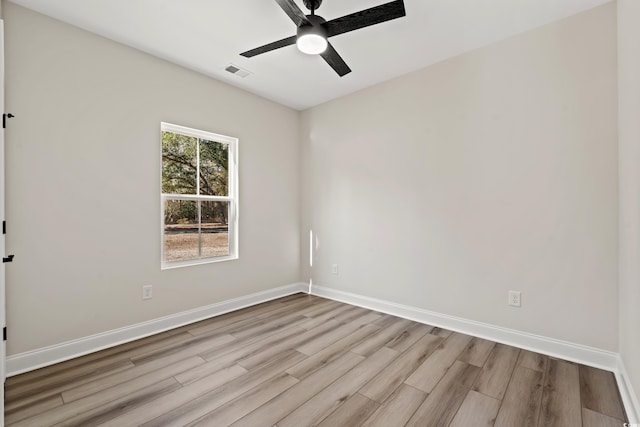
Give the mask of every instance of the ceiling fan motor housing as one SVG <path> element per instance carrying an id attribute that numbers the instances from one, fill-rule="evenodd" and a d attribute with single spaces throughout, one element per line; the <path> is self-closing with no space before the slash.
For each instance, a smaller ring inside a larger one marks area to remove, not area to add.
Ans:
<path id="1" fill-rule="evenodd" d="M 302 24 L 298 29 L 298 37 L 300 34 L 300 30 L 305 28 L 309 29 L 312 28 L 317 32 L 319 31 L 323 33 L 325 37 L 327 36 L 325 27 L 321 24 L 327 23 L 325 19 L 318 15 L 306 15 L 307 20 L 310 24 Z"/>
<path id="2" fill-rule="evenodd" d="M 299 49 L 303 52 L 309 54 L 318 54 L 324 52 L 328 45 L 327 36 L 328 38 L 328 33 L 326 29 L 323 25 L 326 21 L 324 18 L 316 15 L 307 15 L 306 17 L 308 22 L 301 25 L 297 30 L 297 44 Z"/>

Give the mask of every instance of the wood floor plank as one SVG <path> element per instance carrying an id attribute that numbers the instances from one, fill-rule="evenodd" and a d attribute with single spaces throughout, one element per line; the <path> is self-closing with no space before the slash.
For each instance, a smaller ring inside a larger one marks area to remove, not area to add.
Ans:
<path id="1" fill-rule="evenodd" d="M 349 321 L 349 323 L 352 323 L 360 325 L 370 325 L 378 330 L 380 328 L 373 323 L 373 322 L 383 316 L 382 314 L 374 311 L 370 311 Z"/>
<path id="2" fill-rule="evenodd" d="M 246 370 L 236 365 L 218 371 L 180 388 L 162 397 L 129 411 L 103 424 L 107 427 L 138 426 L 169 413 L 176 417 L 180 416 L 180 412 L 175 409 L 195 402 L 199 399 L 217 400 L 220 405 L 234 398 L 262 382 L 267 380 L 277 374 L 277 372 L 256 372 L 254 376 L 246 375 Z M 289 360 L 294 356 L 293 352 L 284 356 Z M 282 362 L 280 360 L 274 363 Z"/>
<path id="3" fill-rule="evenodd" d="M 465 399 L 469 390 L 481 369 L 476 366 L 459 361 L 455 361 L 440 381 L 407 423 L 405 427 L 442 426 L 448 426 Z"/>
<path id="4" fill-rule="evenodd" d="M 545 372 L 548 359 L 548 357 L 544 355 L 527 350 L 522 349 L 520 353 L 517 365 L 522 366 L 529 369 L 536 370 L 541 372 Z"/>
<path id="5" fill-rule="evenodd" d="M 300 327 L 309 330 L 317 327 L 322 325 L 326 322 L 330 321 L 334 321 L 336 317 L 346 312 L 350 312 L 357 308 L 355 308 L 346 304 L 342 304 L 332 310 L 321 315 L 316 316 L 300 324 Z"/>
<path id="6" fill-rule="evenodd" d="M 387 400 L 363 423 L 363 427 L 377 427 L 404 426 L 424 401 L 427 395 L 426 393 L 405 384 L 401 384 Z"/>
<path id="7" fill-rule="evenodd" d="M 278 354 L 285 351 L 288 346 L 282 348 L 282 344 L 292 337 L 298 336 L 305 330 L 297 328 L 288 328 L 263 339 L 255 338 L 245 342 L 243 346 L 218 349 L 210 352 L 202 353 L 201 356 L 208 362 L 200 366 L 177 375 L 176 378 L 181 384 L 185 385 L 190 383 L 226 367 L 236 364 L 241 358 L 253 355 L 261 355 L 265 348 L 272 350 L 278 347 L 278 351 L 272 354 Z"/>
<path id="8" fill-rule="evenodd" d="M 83 413 L 87 413 L 92 410 L 102 407 L 110 402 L 120 399 L 121 397 L 133 394 L 142 391 L 156 383 L 160 383 L 176 374 L 199 364 L 204 363 L 204 360 L 198 357 L 192 357 L 169 366 L 126 382 L 75 401 L 63 405 L 46 412 L 21 421 L 14 425 L 21 427 L 26 426 L 53 425 L 59 423 Z"/>
<path id="9" fill-rule="evenodd" d="M 371 313 L 371 310 L 364 308 L 360 307 L 352 306 L 349 310 L 345 311 L 338 315 L 334 317 L 333 321 L 334 320 L 340 323 L 348 323 L 360 317 Z"/>
<path id="10" fill-rule="evenodd" d="M 140 345 L 134 345 L 136 342 L 127 343 L 110 349 L 103 350 L 100 352 L 101 356 L 95 360 L 105 360 L 109 359 L 114 360 L 119 360 L 130 359 L 139 355 L 150 352 L 154 350 L 164 348 L 190 340 L 193 336 L 185 332 L 186 333 L 173 334 L 165 333 L 164 337 L 156 339 L 150 340 L 151 337 L 143 339 L 144 344 Z M 85 359 L 92 355 L 84 356 Z"/>
<path id="11" fill-rule="evenodd" d="M 441 337 L 444 338 L 448 338 L 453 332 L 453 331 L 445 329 L 438 327 L 434 327 L 432 331 L 430 333 Z"/>
<path id="12" fill-rule="evenodd" d="M 10 425 L 19 421 L 42 413 L 62 405 L 63 403 L 62 398 L 59 393 L 55 395 L 46 397 L 42 399 L 35 401 L 28 405 L 26 405 L 17 409 L 6 409 L 4 415 L 5 424 Z"/>
<path id="13" fill-rule="evenodd" d="M 79 372 L 69 371 L 60 371 L 50 376 L 47 376 L 27 382 L 23 382 L 16 386 L 6 388 L 5 397 L 5 401 L 8 407 L 16 408 L 25 405 L 29 405 L 33 402 L 59 393 L 72 387 L 93 381 L 131 368 L 135 366 L 130 360 L 119 360 L 109 364 L 102 364 L 97 366 L 91 365 L 85 366 L 89 369 L 79 369 Z"/>
<path id="14" fill-rule="evenodd" d="M 449 427 L 466 427 L 470 426 L 479 427 L 491 427 L 494 425 L 501 401 L 471 390 L 468 393 L 458 411 L 452 421 Z"/>
<path id="15" fill-rule="evenodd" d="M 218 330 L 233 324 L 241 322 L 249 319 L 253 319 L 261 312 L 276 310 L 278 307 L 272 305 L 270 306 L 255 306 L 243 309 L 238 311 L 225 314 L 189 325 L 184 326 L 180 329 L 186 331 L 191 335 L 196 336 L 217 333 Z"/>
<path id="16" fill-rule="evenodd" d="M 317 425 L 324 419 L 353 395 L 368 381 L 398 356 L 398 351 L 384 347 L 364 360 L 348 372 L 301 405 L 288 415 L 277 423 L 279 427 L 297 427 Z"/>
<path id="17" fill-rule="evenodd" d="M 299 351 L 300 347 L 323 339 L 325 344 L 331 344 L 331 340 L 326 337 L 329 336 L 334 339 L 338 339 L 347 335 L 351 332 L 358 330 L 362 326 L 354 325 L 341 325 L 334 321 L 328 321 L 325 324 L 304 332 L 296 334 L 275 342 L 267 348 L 257 348 L 254 352 L 244 355 L 236 360 L 237 362 L 248 369 L 253 369 L 269 361 L 271 357 L 285 350 L 293 348 Z M 334 332 L 337 328 L 341 328 L 338 334 Z M 304 329 L 299 330 L 304 331 Z"/>
<path id="18" fill-rule="evenodd" d="M 226 347 L 237 338 L 231 335 L 226 334 L 210 337 L 195 337 L 192 339 L 181 342 L 180 343 L 139 355 L 131 358 L 132 362 L 139 366 L 156 361 L 157 360 L 166 358 L 175 354 L 195 356 L 212 350 L 217 348 Z"/>
<path id="19" fill-rule="evenodd" d="M 33 378 L 29 380 L 23 381 L 8 387 L 5 397 L 9 402 L 26 394 L 32 395 L 48 389 L 56 389 L 76 380 L 83 381 L 89 377 L 99 375 L 105 372 L 112 372 L 123 369 L 129 368 L 134 364 L 128 359 L 100 359 L 71 366 L 63 370 L 56 370 L 48 375 Z"/>
<path id="20" fill-rule="evenodd" d="M 582 408 L 582 413 L 583 427 L 620 427 L 624 425 L 624 423 L 622 420 L 612 417 L 590 410 L 586 408 Z"/>
<path id="21" fill-rule="evenodd" d="M 284 306 L 275 310 L 269 311 L 263 317 L 254 315 L 239 321 L 233 322 L 225 326 L 210 330 L 208 332 L 194 335 L 199 338 L 211 336 L 230 334 L 239 339 L 259 336 L 265 336 L 278 330 L 283 326 L 286 327 L 293 326 L 308 319 L 297 313 L 295 307 L 290 307 Z M 305 307 L 309 304 L 306 303 L 301 306 Z M 296 306 L 300 306 L 299 302 Z"/>
<path id="22" fill-rule="evenodd" d="M 421 338 L 432 331 L 433 327 L 423 324 L 413 322 L 413 324 L 408 327 L 386 344 L 387 347 L 402 353 L 405 351 Z"/>
<path id="23" fill-rule="evenodd" d="M 234 427 L 246 426 L 247 427 L 254 427 L 258 425 L 273 425 L 290 413 L 313 396 L 350 370 L 365 359 L 354 353 L 348 352 L 332 363 L 311 375 L 270 401 L 233 424 Z"/>
<path id="24" fill-rule="evenodd" d="M 542 394 L 542 389 L 543 373 L 541 372 L 520 366 L 517 366 L 514 371 L 505 395 L 495 423 L 495 427 L 511 427 L 515 425 L 537 426 L 538 422 L 538 418 Z"/>
<path id="25" fill-rule="evenodd" d="M 173 378 L 168 379 L 155 383 L 129 394 L 121 396 L 116 399 L 99 406 L 83 411 L 72 417 L 56 424 L 56 427 L 91 427 L 101 425 L 105 422 L 114 418 L 126 411 L 134 409 L 170 393 L 175 390 L 181 387 Z"/>
<path id="26" fill-rule="evenodd" d="M 180 361 L 197 355 L 201 352 L 210 349 L 212 345 L 217 346 L 221 342 L 217 341 L 212 343 L 206 342 L 201 342 L 194 346 L 186 346 L 183 350 L 171 353 L 159 358 L 155 358 L 143 364 L 137 365 L 129 369 L 102 378 L 62 392 L 62 396 L 65 403 L 71 402 L 100 391 L 141 376 L 150 373 L 154 372 L 161 368 L 171 365 Z M 224 344 L 224 340 L 220 341 Z"/>
<path id="27" fill-rule="evenodd" d="M 241 338 L 260 335 L 264 335 L 291 325 L 296 325 L 309 318 L 299 313 L 295 310 L 289 310 L 285 313 L 279 313 L 276 315 L 271 315 L 267 317 L 254 319 L 256 323 L 239 328 L 235 328 L 229 331 L 234 337 Z"/>
<path id="28" fill-rule="evenodd" d="M 312 318 L 322 315 L 331 311 L 341 306 L 343 304 L 336 301 L 330 300 L 321 300 L 315 304 L 299 311 L 303 315 L 307 317 Z"/>
<path id="29" fill-rule="evenodd" d="M 233 324 L 240 324 L 248 319 L 254 319 L 261 315 L 271 313 L 277 310 L 290 308 L 291 306 L 300 304 L 301 299 L 297 297 L 289 304 L 284 305 L 274 301 L 249 307 L 233 312 L 222 315 L 191 325 L 187 325 L 187 329 L 190 334 L 195 336 L 214 333 L 220 333 L 221 329 L 226 328 Z M 233 330 L 232 326 L 226 330 Z"/>
<path id="30" fill-rule="evenodd" d="M 474 385 L 473 390 L 497 399 L 502 400 L 517 361 L 520 349 L 501 344 L 496 344 L 490 354 L 479 376 Z"/>
<path id="31" fill-rule="evenodd" d="M 337 409 L 322 421 L 318 426 L 321 427 L 332 427 L 341 426 L 358 427 L 380 406 L 375 402 L 357 393 L 350 397 Z"/>
<path id="32" fill-rule="evenodd" d="M 409 385 L 429 393 L 433 390 L 436 385 L 443 377 L 472 339 L 470 336 L 458 333 L 453 333 L 441 343 L 439 347 L 413 372 L 405 382 Z"/>
<path id="33" fill-rule="evenodd" d="M 323 300 L 312 297 L 310 298 L 302 298 L 286 304 L 280 304 L 277 309 L 258 314 L 254 317 L 261 319 L 272 319 L 276 317 L 283 317 L 295 312 L 300 315 L 305 315 L 304 312 L 307 309 L 316 309 L 319 304 L 323 304 Z"/>
<path id="34" fill-rule="evenodd" d="M 312 355 L 318 352 L 324 348 L 364 327 L 363 325 L 356 322 L 351 322 L 342 324 L 336 327 L 331 330 L 317 336 L 297 346 L 296 350 L 304 354 Z"/>
<path id="35" fill-rule="evenodd" d="M 285 373 L 283 373 L 255 387 L 223 405 L 211 412 L 207 412 L 207 405 L 201 405 L 200 408 L 204 414 L 194 421 L 189 423 L 190 418 L 197 416 L 199 412 L 193 412 L 189 414 L 189 418 L 176 419 L 169 423 L 163 421 L 162 419 L 154 420 L 143 425 L 145 427 L 161 427 L 206 426 L 226 427 L 280 394 L 300 381 Z"/>
<path id="36" fill-rule="evenodd" d="M 233 333 L 237 337 L 241 332 L 254 327 L 259 326 L 263 326 L 268 319 L 264 319 L 260 317 L 256 316 L 251 316 L 251 317 L 241 320 L 232 323 L 226 326 L 221 327 L 209 332 L 203 334 L 195 335 L 196 336 L 203 336 L 225 334 Z"/>
<path id="37" fill-rule="evenodd" d="M 480 367 L 484 365 L 489 355 L 493 349 L 496 343 L 492 341 L 485 340 L 480 338 L 473 338 L 464 350 L 458 359 L 463 362 L 471 364 Z"/>
<path id="38" fill-rule="evenodd" d="M 308 319 L 308 318 L 297 313 L 294 313 L 273 319 L 263 320 L 259 321 L 257 324 L 231 332 L 234 337 L 239 338 L 247 338 L 251 337 L 262 336 L 282 330 L 283 327 L 289 327 L 297 325 Z"/>
<path id="39" fill-rule="evenodd" d="M 405 381 L 441 344 L 442 338 L 429 334 L 427 334 L 419 340 L 413 346 L 403 353 L 370 381 L 360 390 L 361 394 L 379 403 L 383 403 L 394 391 L 397 387 Z"/>
<path id="40" fill-rule="evenodd" d="M 302 292 L 297 292 L 292 294 L 272 300 L 266 303 L 258 304 L 259 305 L 270 303 L 277 304 L 288 303 L 302 299 L 309 300 L 307 299 L 319 300 L 323 300 L 323 298 L 306 293 Z"/>
<path id="41" fill-rule="evenodd" d="M 240 338 L 229 345 L 221 348 L 202 353 L 201 355 L 205 360 L 210 361 L 218 359 L 227 355 L 236 354 L 244 356 L 254 353 L 260 350 L 262 346 L 269 346 L 278 344 L 292 337 L 298 336 L 307 330 L 300 328 L 297 323 L 280 329 L 267 334 Z"/>
<path id="42" fill-rule="evenodd" d="M 376 332 L 371 334 L 367 339 L 357 346 L 352 349 L 352 351 L 365 357 L 370 355 L 393 340 L 404 332 L 414 323 L 408 320 L 399 318 L 392 316 L 387 316 L 386 318 L 391 320 L 381 324 L 376 321 L 372 322 L 381 328 Z"/>
<path id="43" fill-rule="evenodd" d="M 382 327 L 380 328 L 385 328 L 402 320 L 407 320 L 402 318 L 395 316 L 387 314 L 383 314 L 383 316 L 372 323 L 376 325 Z"/>
<path id="44" fill-rule="evenodd" d="M 262 305 L 251 306 L 240 310 L 222 314 L 213 317 L 189 324 L 167 332 L 168 334 L 177 333 L 187 333 L 192 336 L 195 336 L 207 334 L 215 334 L 217 329 L 235 322 L 239 322 L 248 318 L 254 318 L 260 313 L 266 311 L 275 310 L 280 306 L 270 302 Z M 258 311 L 254 315 L 253 311 Z"/>
<path id="45" fill-rule="evenodd" d="M 617 386 L 613 373 L 599 369 L 585 366 L 579 366 L 580 383 L 581 399 L 583 407 L 617 419 L 624 420 L 625 416 L 620 400 Z"/>
<path id="46" fill-rule="evenodd" d="M 570 363 L 555 359 L 549 359 L 547 363 L 539 425 L 547 427 L 578 427 L 582 426 L 579 370 L 578 366 Z"/>
<path id="47" fill-rule="evenodd" d="M 366 325 L 352 333 L 330 345 L 322 350 L 300 362 L 300 363 L 287 370 L 287 372 L 298 379 L 302 379 L 306 377 L 330 363 L 346 352 L 351 350 L 352 347 L 377 331 L 377 327 L 373 325 Z"/>
<path id="48" fill-rule="evenodd" d="M 286 316 L 295 313 L 299 315 L 304 315 L 304 311 L 308 309 L 316 309 L 318 306 L 323 304 L 323 300 L 313 299 L 299 299 L 294 302 L 292 302 L 285 304 L 278 304 L 278 308 L 261 313 L 254 314 L 253 318 L 260 319 L 273 319 Z"/>
<path id="49" fill-rule="evenodd" d="M 77 372 L 88 365 L 97 363 L 110 364 L 120 360 L 125 360 L 136 354 L 136 350 L 142 348 L 145 352 L 147 348 L 162 347 L 168 343 L 188 339 L 190 336 L 184 333 L 179 336 L 171 336 L 166 333 L 161 333 L 144 338 L 83 356 L 19 375 L 7 378 L 5 385 L 9 388 L 13 389 L 19 384 L 38 380 L 45 376 L 49 377 L 62 371 L 68 372 L 64 376 L 68 377 L 70 372 Z"/>
<path id="50" fill-rule="evenodd" d="M 194 390 L 187 392 L 194 395 L 190 401 L 183 401 L 184 392 L 180 391 L 175 393 L 177 399 L 167 403 L 172 409 L 168 411 L 165 406 L 163 413 L 149 419 L 154 425 L 163 426 L 176 425 L 181 426 L 198 419 L 228 403 L 257 387 L 261 390 L 271 390 L 270 385 L 275 378 L 285 375 L 282 371 L 298 361 L 304 356 L 297 352 L 290 350 L 273 360 L 262 368 L 238 377 L 208 392 L 195 395 Z M 277 382 L 277 387 L 288 384 L 289 379 L 282 379 Z"/>

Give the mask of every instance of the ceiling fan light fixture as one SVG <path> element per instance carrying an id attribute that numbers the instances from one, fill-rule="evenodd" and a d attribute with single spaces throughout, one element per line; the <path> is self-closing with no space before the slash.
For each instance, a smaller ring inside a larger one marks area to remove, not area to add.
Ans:
<path id="1" fill-rule="evenodd" d="M 306 54 L 313 55 L 322 53 L 327 49 L 328 45 L 326 31 L 322 26 L 304 25 L 298 28 L 296 44 L 300 51 Z"/>
<path id="2" fill-rule="evenodd" d="M 320 35 L 308 34 L 297 39 L 297 46 L 300 51 L 306 54 L 314 55 L 315 54 L 319 54 L 325 51 L 328 45 L 327 40 Z"/>

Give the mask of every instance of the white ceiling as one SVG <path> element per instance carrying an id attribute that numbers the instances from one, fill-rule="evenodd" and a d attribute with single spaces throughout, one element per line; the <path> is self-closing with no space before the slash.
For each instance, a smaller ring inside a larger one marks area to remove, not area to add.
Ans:
<path id="1" fill-rule="evenodd" d="M 213 77 L 296 109 L 302 110 L 491 43 L 611 1 L 607 0 L 405 0 L 406 17 L 330 38 L 331 42 L 353 71 L 341 79 L 319 56 L 307 56 L 291 46 L 251 58 L 240 57 L 239 53 L 288 36 L 295 35 L 295 25 L 273 0 L 11 0 L 18 4 Z M 317 13 L 328 20 L 385 3 L 390 0 L 325 0 Z M 253 73 L 242 79 L 223 70 L 231 62 Z M 295 2 L 306 12 L 301 0 Z"/>

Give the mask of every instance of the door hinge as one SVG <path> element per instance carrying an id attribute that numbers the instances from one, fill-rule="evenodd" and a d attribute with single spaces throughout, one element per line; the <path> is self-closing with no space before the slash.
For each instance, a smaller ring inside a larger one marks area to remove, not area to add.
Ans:
<path id="1" fill-rule="evenodd" d="M 3 220 L 2 225 L 2 234 L 6 234 L 6 222 L 7 221 Z"/>
<path id="2" fill-rule="evenodd" d="M 7 339 L 7 327 L 5 327 L 7 326 L 3 327 L 3 341 L 6 341 Z"/>
<path id="3" fill-rule="evenodd" d="M 3 257 L 3 263 L 13 262 L 14 255 L 8 255 L 7 257 Z"/>
<path id="4" fill-rule="evenodd" d="M 2 127 L 5 128 L 6 128 L 6 120 L 7 118 L 11 118 L 16 117 L 13 114 L 9 113 L 5 113 L 3 114 Z"/>

